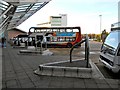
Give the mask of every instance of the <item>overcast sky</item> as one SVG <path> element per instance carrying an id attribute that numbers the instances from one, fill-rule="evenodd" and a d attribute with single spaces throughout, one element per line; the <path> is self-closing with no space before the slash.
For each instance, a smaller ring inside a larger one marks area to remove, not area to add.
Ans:
<path id="1" fill-rule="evenodd" d="M 110 31 L 110 27 L 112 23 L 114 23 L 118 21 L 118 1 L 120 1 L 120 0 L 51 0 L 48 4 L 31 17 L 20 25 L 18 28 L 25 31 L 28 31 L 30 27 L 35 26 L 38 24 L 49 21 L 49 16 L 52 16 L 62 14 L 67 14 L 67 16 L 68 22 L 67 20 L 68 26 L 80 26 L 81 28 L 82 33 L 100 33 L 100 19 L 99 15 L 102 15 L 102 30 L 105 29 L 108 31 Z"/>

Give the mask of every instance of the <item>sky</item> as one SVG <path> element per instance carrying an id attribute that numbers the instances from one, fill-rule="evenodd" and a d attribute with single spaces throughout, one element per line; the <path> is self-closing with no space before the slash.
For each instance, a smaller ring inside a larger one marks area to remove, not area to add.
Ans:
<path id="1" fill-rule="evenodd" d="M 86 34 L 93 33 L 99 34 L 102 30 L 106 29 L 107 32 L 111 31 L 110 30 L 111 24 L 114 23 L 118 22 L 118 3 L 120 0 L 51 0 L 49 3 L 32 16 L 20 25 L 17 27 L 20 29 L 28 32 L 30 27 L 36 26 L 41 23 L 48 22 L 50 16 L 58 16 L 60 14 L 67 14 L 67 25 L 70 26 L 80 26 L 82 34 Z M 101 31 L 100 28 L 100 16 L 98 15 L 102 15 L 101 18 Z"/>

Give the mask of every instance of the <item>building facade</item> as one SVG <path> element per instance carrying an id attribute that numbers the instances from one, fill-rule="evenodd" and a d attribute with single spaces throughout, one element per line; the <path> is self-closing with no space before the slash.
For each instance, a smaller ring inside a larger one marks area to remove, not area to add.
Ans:
<path id="1" fill-rule="evenodd" d="M 118 5 L 118 23 L 119 21 L 120 22 L 120 2 L 119 0 Z M 119 24 L 120 27 L 120 23 Z"/>
<path id="2" fill-rule="evenodd" d="M 51 27 L 52 26 L 67 26 L 67 14 L 60 14 L 60 16 L 50 16 Z"/>
<path id="3" fill-rule="evenodd" d="M 62 18 L 61 16 L 50 16 L 51 27 L 52 26 L 61 26 Z"/>
<path id="4" fill-rule="evenodd" d="M 118 22 L 111 24 L 112 29 L 113 28 L 118 27 L 120 27 L 120 0 L 118 3 Z"/>
<path id="5" fill-rule="evenodd" d="M 8 30 L 8 41 L 14 37 L 16 37 L 18 35 L 23 34 L 27 34 L 27 32 L 20 30 L 16 28 Z"/>
<path id="6" fill-rule="evenodd" d="M 50 16 L 49 21 L 50 22 L 47 22 L 36 25 L 41 27 L 44 26 L 42 27 L 46 26 L 44 27 L 49 26 L 47 27 L 52 26 L 67 26 L 67 14 L 59 14 L 59 16 Z"/>

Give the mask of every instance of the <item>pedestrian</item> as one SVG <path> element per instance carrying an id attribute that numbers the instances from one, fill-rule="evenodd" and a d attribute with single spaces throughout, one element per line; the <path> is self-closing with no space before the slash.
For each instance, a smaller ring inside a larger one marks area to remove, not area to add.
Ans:
<path id="1" fill-rule="evenodd" d="M 102 32 L 101 37 L 103 43 L 104 43 L 107 35 L 105 28 Z"/>
<path id="2" fill-rule="evenodd" d="M 5 43 L 6 41 L 5 37 L 2 37 L 2 47 L 5 47 Z"/>

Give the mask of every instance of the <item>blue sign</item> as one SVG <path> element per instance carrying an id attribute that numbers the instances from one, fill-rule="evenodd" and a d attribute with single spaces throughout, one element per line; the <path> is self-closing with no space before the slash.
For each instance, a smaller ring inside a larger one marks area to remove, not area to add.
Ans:
<path id="1" fill-rule="evenodd" d="M 56 36 L 71 36 L 75 35 L 75 32 L 58 32 L 57 31 Z"/>

